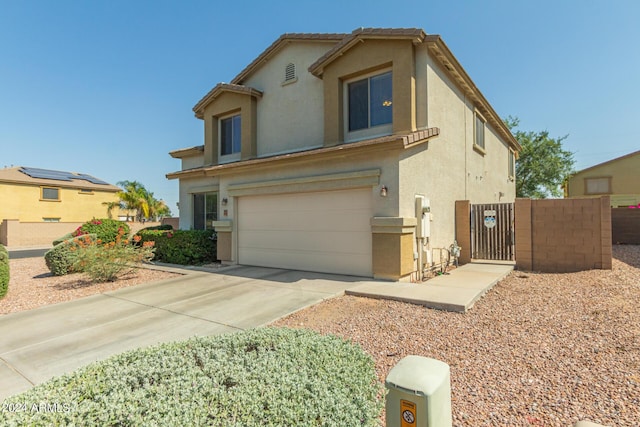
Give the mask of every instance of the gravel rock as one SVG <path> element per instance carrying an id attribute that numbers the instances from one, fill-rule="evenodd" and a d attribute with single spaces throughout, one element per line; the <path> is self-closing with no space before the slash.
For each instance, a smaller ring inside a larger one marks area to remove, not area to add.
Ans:
<path id="1" fill-rule="evenodd" d="M 451 371 L 453 425 L 459 426 L 571 426 L 578 420 L 588 420 L 610 426 L 640 426 L 640 314 L 640 246 L 614 246 L 613 269 L 561 274 L 547 274 L 515 271 L 497 285 L 466 314 L 439 311 L 404 303 L 347 296 L 333 299 L 281 319 L 274 325 L 311 329 L 348 338 L 362 346 L 375 359 L 378 378 L 382 381 L 400 359 L 411 354 L 434 358 L 449 363 Z"/>
<path id="2" fill-rule="evenodd" d="M 0 315 L 26 310 L 92 295 L 152 281 L 174 277 L 180 275 L 163 271 L 140 268 L 123 276 L 115 282 L 92 283 L 86 274 L 71 274 L 63 276 L 54 276 L 49 272 L 43 257 L 37 258 L 10 259 L 10 281 L 7 295 L 0 302 Z"/>

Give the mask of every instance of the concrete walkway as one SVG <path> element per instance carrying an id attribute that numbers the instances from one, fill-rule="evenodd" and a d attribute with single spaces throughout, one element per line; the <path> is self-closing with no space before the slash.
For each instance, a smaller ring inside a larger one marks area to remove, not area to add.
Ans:
<path id="1" fill-rule="evenodd" d="M 395 300 L 426 306 L 424 307 L 464 313 L 472 307 L 474 303 L 498 282 L 511 272 L 515 266 L 511 263 L 501 263 L 495 264 L 483 262 L 475 262 L 458 267 L 444 275 L 438 276 L 421 284 L 401 283 L 368 282 L 349 288 L 344 292 L 348 295 Z"/>
<path id="2" fill-rule="evenodd" d="M 87 364 L 131 349 L 198 336 L 222 334 L 264 325 L 303 308 L 344 293 L 349 288 L 361 283 L 362 278 L 256 267 L 238 267 L 215 273 L 181 269 L 185 276 L 95 295 L 72 301 L 21 312 L 0 316 L 0 400 L 28 389 L 52 377 L 67 373 Z"/>

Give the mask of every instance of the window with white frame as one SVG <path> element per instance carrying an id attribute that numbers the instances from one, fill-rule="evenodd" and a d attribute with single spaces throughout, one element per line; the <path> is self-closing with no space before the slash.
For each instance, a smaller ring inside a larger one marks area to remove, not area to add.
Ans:
<path id="1" fill-rule="evenodd" d="M 345 126 L 347 135 L 346 139 L 352 139 L 389 133 L 392 129 L 392 71 L 369 76 L 346 82 L 346 109 Z"/>
<path id="2" fill-rule="evenodd" d="M 485 134 L 486 120 L 477 112 L 475 113 L 474 130 L 474 147 L 478 148 L 482 151 L 486 150 L 485 143 Z"/>
<path id="3" fill-rule="evenodd" d="M 515 177 L 515 153 L 513 150 L 509 149 L 508 160 L 508 175 L 510 179 L 514 179 Z"/>
<path id="4" fill-rule="evenodd" d="M 226 156 L 240 153 L 241 149 L 241 115 L 240 114 L 220 119 L 220 133 L 219 137 L 220 145 L 220 156 Z"/>
<path id="5" fill-rule="evenodd" d="M 193 221 L 192 225 L 195 230 L 213 229 L 213 221 L 217 221 L 217 204 L 218 192 L 207 192 L 205 193 L 197 193 L 193 194 Z"/>
<path id="6" fill-rule="evenodd" d="M 611 177 L 599 177 L 597 178 L 585 178 L 585 194 L 611 194 Z"/>

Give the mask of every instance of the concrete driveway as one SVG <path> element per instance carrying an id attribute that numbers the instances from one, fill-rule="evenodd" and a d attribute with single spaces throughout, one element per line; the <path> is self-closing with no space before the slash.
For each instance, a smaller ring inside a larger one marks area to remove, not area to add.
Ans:
<path id="1" fill-rule="evenodd" d="M 69 372 L 87 364 L 130 349 L 197 336 L 222 334 L 264 325 L 295 311 L 341 294 L 346 290 L 368 281 L 359 278 L 326 274 L 254 267 L 237 267 L 218 273 L 186 271 L 185 276 L 123 289 L 23 312 L 0 316 L 0 400 L 28 389 L 54 376 Z"/>

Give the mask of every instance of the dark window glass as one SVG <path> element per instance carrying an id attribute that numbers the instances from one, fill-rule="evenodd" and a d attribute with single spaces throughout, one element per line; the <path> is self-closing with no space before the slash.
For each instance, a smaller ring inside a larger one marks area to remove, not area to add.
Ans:
<path id="1" fill-rule="evenodd" d="M 217 221 L 217 200 L 218 194 L 214 192 L 209 193 L 199 193 L 193 195 L 193 229 L 201 230 L 213 228 L 213 221 Z"/>
<path id="2" fill-rule="evenodd" d="M 370 122 L 372 127 L 384 124 L 392 123 L 392 77 L 391 73 L 387 73 L 370 78 L 370 105 L 371 117 Z"/>
<path id="3" fill-rule="evenodd" d="M 42 191 L 42 198 L 46 200 L 59 200 L 59 190 L 56 188 L 43 188 Z"/>
<path id="4" fill-rule="evenodd" d="M 241 116 L 237 115 L 226 119 L 221 120 L 221 133 L 220 137 L 221 151 L 221 155 L 226 155 L 240 152 L 241 148 Z"/>
<path id="5" fill-rule="evenodd" d="M 353 131 L 368 128 L 368 79 L 366 79 L 348 84 L 349 100 L 349 131 Z"/>

